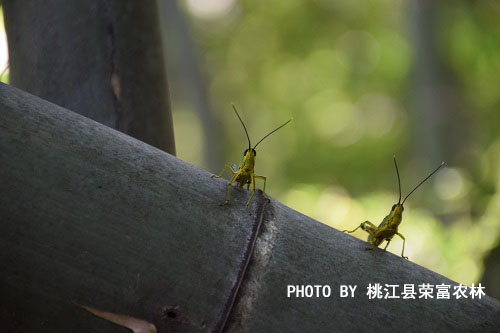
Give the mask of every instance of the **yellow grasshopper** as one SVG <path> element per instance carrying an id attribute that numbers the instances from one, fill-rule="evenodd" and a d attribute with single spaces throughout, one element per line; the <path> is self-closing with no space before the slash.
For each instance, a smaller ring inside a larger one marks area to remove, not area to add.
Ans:
<path id="1" fill-rule="evenodd" d="M 240 188 L 247 184 L 247 190 L 252 183 L 252 193 L 246 205 L 248 207 L 255 193 L 255 179 L 260 179 L 264 181 L 262 194 L 264 198 L 266 198 L 265 194 L 266 182 L 266 177 L 257 175 L 254 174 L 254 169 L 256 156 L 256 152 L 255 148 L 265 139 L 272 134 L 289 123 L 292 119 L 289 120 L 265 136 L 252 148 L 251 145 L 249 136 L 246 128 L 234 105 L 232 105 L 233 109 L 241 123 L 245 131 L 248 142 L 248 147 L 243 154 L 243 161 L 241 166 L 237 171 L 229 164 L 227 162 L 219 175 L 213 175 L 212 178 L 220 178 L 225 170 L 228 169 L 232 172 L 233 176 L 227 187 L 227 198 L 223 205 L 228 204 L 230 200 L 230 194 L 231 186 L 235 181 Z"/>
<path id="2" fill-rule="evenodd" d="M 443 162 L 421 182 L 406 196 L 401 203 L 401 185 L 400 178 L 395 156 L 394 157 L 394 162 L 398 179 L 399 191 L 399 198 L 398 203 L 393 205 L 390 213 L 383 220 L 378 227 L 369 221 L 362 222 L 358 227 L 351 231 L 344 230 L 343 232 L 352 233 L 360 228 L 369 233 L 367 241 L 372 246 L 365 249 L 367 250 L 371 250 L 380 245 L 385 239 L 387 242 L 384 249 L 385 251 L 395 234 L 403 239 L 403 247 L 401 255 L 403 258 L 408 259 L 409 258 L 404 256 L 405 238 L 403 235 L 398 232 L 398 227 L 402 221 L 402 214 L 404 210 L 404 203 L 409 196 L 421 185 L 439 170 L 444 164 Z"/>

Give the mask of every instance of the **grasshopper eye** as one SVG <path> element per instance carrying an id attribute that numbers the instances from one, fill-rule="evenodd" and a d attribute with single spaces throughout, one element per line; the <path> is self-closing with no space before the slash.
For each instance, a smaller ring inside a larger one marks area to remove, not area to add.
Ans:
<path id="1" fill-rule="evenodd" d="M 391 211 L 395 211 L 394 210 L 396 206 L 396 205 L 395 203 L 392 207 Z"/>
<path id="2" fill-rule="evenodd" d="M 252 148 L 252 150 L 255 157 L 256 155 L 256 150 Z"/>
<path id="3" fill-rule="evenodd" d="M 402 211 L 404 211 L 404 206 L 402 206 Z"/>
<path id="4" fill-rule="evenodd" d="M 246 149 L 245 150 L 243 154 L 243 156 L 247 156 L 246 155 L 249 150 L 248 148 Z"/>

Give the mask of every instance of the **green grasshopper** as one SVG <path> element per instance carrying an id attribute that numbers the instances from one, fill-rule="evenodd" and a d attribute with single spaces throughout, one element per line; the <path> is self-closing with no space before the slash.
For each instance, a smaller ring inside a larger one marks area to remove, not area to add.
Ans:
<path id="1" fill-rule="evenodd" d="M 406 196 L 401 203 L 401 185 L 400 178 L 395 156 L 394 157 L 394 162 L 398 179 L 399 191 L 399 198 L 398 203 L 393 205 L 390 213 L 383 220 L 378 227 L 369 221 L 362 222 L 358 227 L 351 231 L 344 230 L 343 232 L 352 233 L 360 228 L 369 233 L 367 241 L 372 246 L 365 249 L 367 250 L 371 250 L 380 245 L 385 239 L 387 242 L 384 249 L 385 251 L 395 234 L 396 235 L 403 239 L 403 247 L 401 255 L 403 258 L 408 259 L 409 258 L 404 256 L 405 238 L 402 234 L 398 232 L 398 227 L 402 221 L 402 214 L 404 210 L 404 203 L 411 194 L 420 186 L 439 170 L 444 164 L 443 162 L 421 182 Z"/>
<path id="2" fill-rule="evenodd" d="M 252 183 L 252 193 L 246 205 L 248 207 L 255 193 L 255 179 L 260 179 L 264 181 L 263 189 L 262 193 L 263 197 L 267 199 L 265 195 L 266 181 L 266 176 L 254 175 L 254 169 L 256 156 L 256 152 L 255 148 L 265 139 L 269 136 L 289 123 L 292 119 L 289 120 L 265 136 L 252 148 L 251 145 L 249 136 L 246 128 L 234 105 L 232 105 L 233 109 L 241 123 L 245 131 L 248 142 L 248 147 L 243 154 L 243 161 L 241 167 L 237 170 L 227 162 L 219 175 L 213 175 L 212 178 L 220 178 L 225 170 L 228 169 L 232 172 L 233 176 L 227 187 L 227 199 L 222 205 L 228 204 L 230 200 L 230 194 L 231 186 L 235 181 L 240 188 L 247 184 L 247 191 Z"/>

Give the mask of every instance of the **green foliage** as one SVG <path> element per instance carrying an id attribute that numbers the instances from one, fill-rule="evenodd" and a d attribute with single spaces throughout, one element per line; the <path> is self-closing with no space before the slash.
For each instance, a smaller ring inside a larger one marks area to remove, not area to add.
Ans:
<path id="1" fill-rule="evenodd" d="M 414 73 L 425 69 L 415 67 L 417 29 L 414 8 L 402 1 L 392 0 L 357 1 L 295 0 L 260 2 L 246 1 L 219 1 L 231 5 L 223 14 L 208 19 L 192 14 L 192 23 L 209 77 L 209 88 L 218 119 L 224 124 L 227 159 L 239 164 L 246 139 L 231 113 L 231 101 L 237 105 L 252 136 L 258 137 L 289 117 L 295 118 L 293 124 L 261 146 L 256 163 L 256 172 L 268 176 L 268 193 L 294 208 L 339 229 L 353 228 L 366 219 L 378 224 L 397 200 L 397 182 L 392 166 L 392 155 L 396 154 L 401 162 L 403 192 L 409 188 L 434 165 L 440 162 L 421 152 L 426 150 L 420 139 L 433 124 L 414 125 L 423 116 L 411 101 L 414 95 Z M 457 107 L 451 106 L 451 113 L 442 113 L 446 123 L 441 129 L 458 132 L 462 141 L 458 144 L 451 140 L 432 143 L 443 146 L 447 167 L 410 199 L 400 231 L 406 236 L 409 259 L 464 283 L 472 283 L 481 276 L 481 258 L 498 240 L 500 204 L 500 139 L 498 135 L 500 128 L 500 26 L 498 22 L 500 7 L 495 1 L 473 2 L 472 1 L 436 2 L 433 6 L 435 20 L 429 23 L 435 36 L 439 68 L 435 69 Z M 398 250 L 401 246 L 396 239 L 391 248 Z M 194 14 L 188 0 L 186 10 Z"/>

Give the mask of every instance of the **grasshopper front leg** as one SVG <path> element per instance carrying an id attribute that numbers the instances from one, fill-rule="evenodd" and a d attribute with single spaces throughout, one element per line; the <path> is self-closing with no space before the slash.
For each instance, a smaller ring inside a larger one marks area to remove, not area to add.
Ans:
<path id="1" fill-rule="evenodd" d="M 238 173 L 235 173 L 233 177 L 227 186 L 227 198 L 225 202 L 220 205 L 227 205 L 229 203 L 230 199 L 230 194 L 231 186 L 236 180 L 238 176 Z"/>
<path id="2" fill-rule="evenodd" d="M 251 201 L 255 193 L 255 177 L 252 171 L 251 175 L 252 191 L 252 192 L 248 201 L 247 200 L 246 208 L 248 208 Z"/>
<path id="3" fill-rule="evenodd" d="M 371 246 L 364 249 L 367 250 L 373 250 L 375 248 L 375 244 L 373 243 L 371 243 Z"/>
<path id="4" fill-rule="evenodd" d="M 401 234 L 397 232 L 396 234 L 403 239 L 403 247 L 402 251 L 401 256 L 402 257 L 406 259 L 407 259 L 409 258 L 404 256 L 405 241 L 405 237 Z"/>
<path id="5" fill-rule="evenodd" d="M 262 194 L 264 198 L 264 199 L 269 200 L 265 195 L 266 179 L 266 177 L 264 176 L 254 175 L 252 172 L 251 177 L 252 189 L 252 193 L 247 203 L 246 207 L 248 208 L 249 205 L 255 193 L 255 179 L 260 179 L 264 181 L 263 189 Z"/>
<path id="6" fill-rule="evenodd" d="M 265 199 L 269 200 L 265 195 L 266 184 L 267 178 L 264 176 L 255 175 L 254 178 L 260 179 L 264 181 L 262 194 Z"/>

